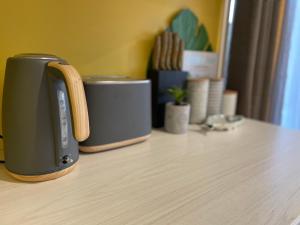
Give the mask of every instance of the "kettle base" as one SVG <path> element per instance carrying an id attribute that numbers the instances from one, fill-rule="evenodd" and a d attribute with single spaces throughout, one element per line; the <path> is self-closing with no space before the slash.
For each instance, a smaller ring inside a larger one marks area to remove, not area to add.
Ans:
<path id="1" fill-rule="evenodd" d="M 122 141 L 108 144 L 93 146 L 80 146 L 80 151 L 86 153 L 94 153 L 98 152 L 105 151 L 118 148 L 123 147 L 145 141 L 146 140 L 150 137 L 150 133 L 149 135 L 139 137 L 132 139 Z"/>
<path id="2" fill-rule="evenodd" d="M 7 170 L 8 173 L 13 177 L 18 180 L 28 182 L 41 182 L 55 179 L 63 176 L 66 175 L 72 171 L 74 171 L 73 170 L 77 164 L 78 163 L 74 163 L 73 165 L 69 167 L 62 170 L 47 174 L 39 175 L 22 175 L 13 173 Z"/>

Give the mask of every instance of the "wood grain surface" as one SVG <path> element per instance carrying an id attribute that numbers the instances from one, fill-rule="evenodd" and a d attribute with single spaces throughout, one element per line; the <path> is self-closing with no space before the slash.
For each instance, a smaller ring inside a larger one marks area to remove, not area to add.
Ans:
<path id="1" fill-rule="evenodd" d="M 180 40 L 179 45 L 178 59 L 178 63 L 177 61 L 178 65 L 177 66 L 178 70 L 182 70 L 183 66 L 183 55 L 185 47 L 184 45 L 184 41 L 182 40 Z"/>
<path id="2" fill-rule="evenodd" d="M 173 44 L 173 33 L 171 32 L 167 32 L 168 40 L 167 44 L 168 44 L 167 48 L 166 59 L 166 69 L 168 70 L 172 70 L 172 60 Z"/>
<path id="3" fill-rule="evenodd" d="M 161 38 L 162 40 L 161 36 L 157 36 L 155 42 L 153 50 L 152 65 L 152 69 L 157 70 L 159 70 L 160 66 L 161 49 L 162 47 Z"/>
<path id="4" fill-rule="evenodd" d="M 161 46 L 160 63 L 160 69 L 163 70 L 167 70 L 167 66 L 166 62 L 168 50 L 169 43 L 168 45 L 169 37 L 168 32 L 163 32 L 161 35 Z"/>
<path id="5" fill-rule="evenodd" d="M 178 63 L 179 54 L 180 42 L 180 38 L 178 34 L 177 33 L 173 33 L 173 46 L 171 61 L 172 69 L 174 70 L 178 70 L 181 68 L 178 68 L 178 64 L 177 61 Z"/>
<path id="6" fill-rule="evenodd" d="M 72 225 L 227 225 L 288 225 L 300 215 L 300 133 L 290 131 L 259 122 L 247 120 L 243 126 L 231 132 L 212 132 L 205 135 L 200 132 L 198 126 L 191 126 L 188 135 L 172 135 L 159 130 L 152 131 L 152 137 L 148 141 L 121 149 L 95 154 L 82 154 L 76 170 L 68 175 L 56 180 L 31 184 L 17 182 L 8 175 L 0 164 L 0 225 L 51 225 L 55 224 Z"/>

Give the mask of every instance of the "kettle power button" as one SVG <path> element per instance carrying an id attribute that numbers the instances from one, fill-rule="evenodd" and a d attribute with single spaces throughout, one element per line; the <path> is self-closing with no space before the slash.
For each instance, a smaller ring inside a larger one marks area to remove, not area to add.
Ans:
<path id="1" fill-rule="evenodd" d="M 63 164 L 72 163 L 73 161 L 72 157 L 71 159 L 69 155 L 66 155 L 62 157 L 62 162 Z"/>

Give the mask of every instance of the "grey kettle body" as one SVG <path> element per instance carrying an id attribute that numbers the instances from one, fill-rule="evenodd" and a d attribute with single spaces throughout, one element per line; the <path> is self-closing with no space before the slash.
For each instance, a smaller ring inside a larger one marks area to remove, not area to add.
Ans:
<path id="1" fill-rule="evenodd" d="M 4 145 L 5 165 L 10 174 L 18 179 L 26 181 L 41 181 L 53 179 L 61 176 L 71 171 L 78 160 L 78 142 L 87 138 L 89 134 L 88 116 L 85 95 L 82 82 L 80 77 L 76 70 L 64 60 L 52 55 L 26 54 L 11 57 L 7 60 L 4 85 L 2 113 L 3 117 L 3 131 Z"/>

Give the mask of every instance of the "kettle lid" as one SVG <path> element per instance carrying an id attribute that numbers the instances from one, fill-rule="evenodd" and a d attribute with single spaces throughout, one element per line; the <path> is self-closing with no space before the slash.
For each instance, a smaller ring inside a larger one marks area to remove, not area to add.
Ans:
<path id="1" fill-rule="evenodd" d="M 14 58 L 23 58 L 34 59 L 51 60 L 60 60 L 60 58 L 54 55 L 48 54 L 31 53 L 28 53 L 24 54 L 19 54 L 14 56 Z"/>

